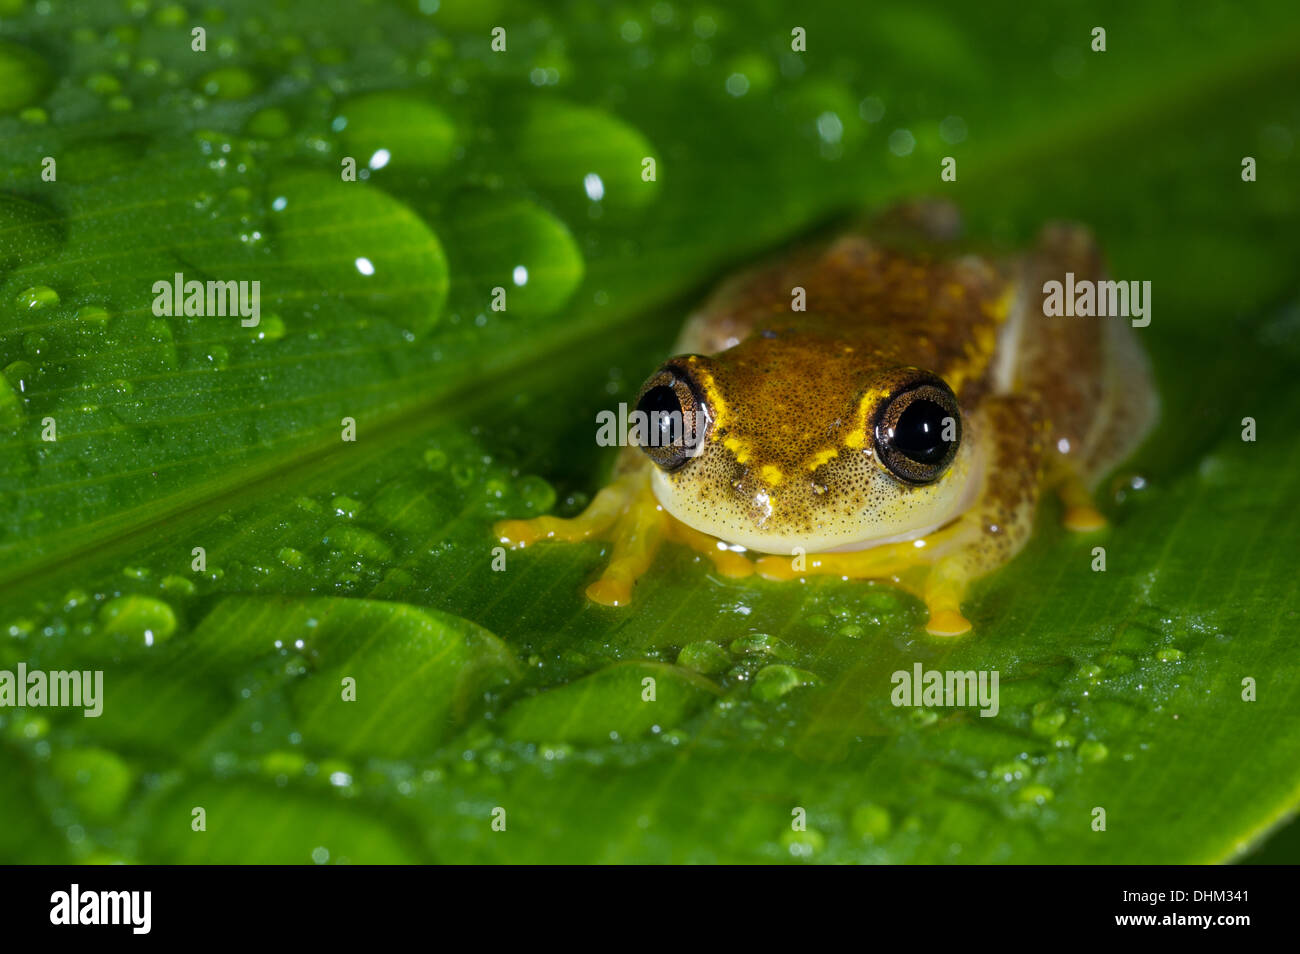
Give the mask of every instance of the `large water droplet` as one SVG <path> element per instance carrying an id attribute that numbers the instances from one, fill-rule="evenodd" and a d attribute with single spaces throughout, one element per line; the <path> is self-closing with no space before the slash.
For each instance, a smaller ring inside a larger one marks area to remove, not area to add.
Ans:
<path id="1" fill-rule="evenodd" d="M 362 310 L 375 309 L 398 316 L 416 331 L 432 328 L 442 310 L 448 287 L 448 271 L 443 249 L 435 233 L 403 203 L 363 183 L 344 182 L 326 173 L 308 172 L 281 177 L 272 183 L 269 192 L 282 263 L 308 275 L 324 294 L 345 296 Z M 357 270 L 356 261 L 364 258 L 369 264 L 368 274 Z"/>
<path id="2" fill-rule="evenodd" d="M 121 637 L 138 646 L 153 646 L 170 638 L 176 630 L 176 618 L 171 606 L 160 600 L 142 595 L 128 595 L 111 600 L 100 610 L 100 622 L 106 635 Z"/>
<path id="3" fill-rule="evenodd" d="M 50 87 L 51 73 L 47 63 L 36 53 L 26 48 L 10 42 L 0 41 L 0 113 L 16 111 L 39 100 Z"/>
<path id="4" fill-rule="evenodd" d="M 584 278 L 584 258 L 565 224 L 526 199 L 476 192 L 466 192 L 453 201 L 446 223 L 450 233 L 448 246 L 456 273 L 473 276 L 479 287 L 474 291 L 486 305 L 495 286 L 506 290 L 505 310 L 507 315 L 546 316 L 561 308 Z"/>
<path id="5" fill-rule="evenodd" d="M 591 202 L 589 191 L 592 174 L 601 182 L 601 207 L 616 211 L 638 209 L 648 205 L 658 192 L 658 153 L 638 130 L 603 111 L 578 106 L 555 98 L 536 103 L 526 115 L 520 128 L 518 157 L 526 178 L 531 185 L 549 192 L 569 210 L 580 211 Z M 656 159 L 655 179 L 642 178 L 645 159 Z"/>
<path id="6" fill-rule="evenodd" d="M 342 131 L 342 145 L 346 154 L 355 158 L 359 167 L 367 166 L 372 170 L 384 170 L 401 174 L 435 172 L 446 166 L 454 157 L 456 130 L 450 119 L 438 108 L 412 95 L 403 93 L 378 93 L 349 100 L 340 111 L 340 122 L 345 122 Z"/>

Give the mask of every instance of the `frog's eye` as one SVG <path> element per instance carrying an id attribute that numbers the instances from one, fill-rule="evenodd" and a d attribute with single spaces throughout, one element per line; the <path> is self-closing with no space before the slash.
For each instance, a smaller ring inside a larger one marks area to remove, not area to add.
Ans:
<path id="1" fill-rule="evenodd" d="M 661 468 L 670 472 L 679 468 L 702 450 L 705 434 L 710 418 L 706 407 L 683 371 L 667 365 L 654 374 L 643 386 L 638 396 L 628 442 L 637 446 Z"/>
<path id="2" fill-rule="evenodd" d="M 880 411 L 875 422 L 875 447 L 880 460 L 896 476 L 909 484 L 927 484 L 941 476 L 955 457 L 961 438 L 961 420 L 956 398 L 946 383 L 936 376 L 927 375 L 888 399 Z"/>

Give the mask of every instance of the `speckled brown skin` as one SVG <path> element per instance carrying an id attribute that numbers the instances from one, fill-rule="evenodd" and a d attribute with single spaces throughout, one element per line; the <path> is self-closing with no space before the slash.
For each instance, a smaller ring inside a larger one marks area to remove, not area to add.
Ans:
<path id="1" fill-rule="evenodd" d="M 498 537 L 519 546 L 544 538 L 611 537 L 616 547 L 607 571 L 587 592 L 596 601 L 622 606 L 662 540 L 674 538 L 708 555 L 726 576 L 743 576 L 754 568 L 770 579 L 795 579 L 817 574 L 890 579 L 923 597 L 930 610 L 929 632 L 952 636 L 970 629 L 959 608 L 969 582 L 1008 561 L 1030 536 L 1040 491 L 1054 487 L 1067 502 L 1066 525 L 1084 531 L 1104 524 L 1088 498 L 1089 488 L 1144 437 L 1156 414 L 1148 369 L 1127 322 L 1119 318 L 1044 318 L 1042 283 L 1073 271 L 1077 281 L 1102 277 L 1101 257 L 1087 232 L 1075 226 L 1048 226 L 1030 254 L 1000 263 L 943 249 L 957 216 L 946 204 L 916 203 L 888 212 L 872 235 L 852 234 L 759 267 L 728 281 L 686 325 L 668 369 L 696 392 L 712 421 L 700 453 L 670 472 L 653 466 L 637 449 L 625 449 L 615 482 L 576 520 L 508 521 L 498 526 Z M 957 397 L 963 434 L 955 457 L 939 479 L 918 486 L 899 479 L 876 458 L 873 421 L 923 371 L 941 376 Z M 752 563 L 717 540 L 770 555 Z M 795 288 L 804 289 L 807 311 L 791 310 Z"/>

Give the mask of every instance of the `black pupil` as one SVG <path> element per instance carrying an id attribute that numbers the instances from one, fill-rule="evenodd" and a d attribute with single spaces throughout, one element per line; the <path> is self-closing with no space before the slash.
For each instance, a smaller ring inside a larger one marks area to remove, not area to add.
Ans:
<path id="1" fill-rule="evenodd" d="M 661 385 L 650 389 L 643 395 L 636 409 L 646 414 L 652 428 L 658 427 L 658 434 L 651 436 L 652 446 L 672 446 L 675 437 L 682 433 L 683 423 L 681 405 L 673 388 Z"/>
<path id="2" fill-rule="evenodd" d="M 916 399 L 900 414 L 894 429 L 892 447 L 918 463 L 930 465 L 940 463 L 948 451 L 949 443 L 943 439 L 945 423 L 950 415 L 941 405 L 929 400 Z"/>

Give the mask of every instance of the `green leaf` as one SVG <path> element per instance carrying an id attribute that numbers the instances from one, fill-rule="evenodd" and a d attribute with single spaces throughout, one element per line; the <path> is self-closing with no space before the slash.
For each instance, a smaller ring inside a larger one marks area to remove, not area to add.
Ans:
<path id="1" fill-rule="evenodd" d="M 0 669 L 103 671 L 102 715 L 73 707 L 0 710 L 0 860 L 27 862 L 1197 862 L 1239 859 L 1295 812 L 1300 791 L 1294 559 L 1300 493 L 1297 287 L 1300 33 L 1288 3 L 1186 13 L 1178 4 L 1063 10 L 1041 23 L 1010 2 L 930 12 L 904 4 L 801 7 L 809 51 L 792 53 L 787 9 L 518 3 L 368 4 L 363 22 L 350 7 L 232 0 L 205 7 L 208 52 L 196 54 L 180 7 L 7 4 L 0 28 Z M 1049 501 L 1028 551 L 976 588 L 970 639 L 929 638 L 917 601 L 885 585 L 723 580 L 691 552 L 669 546 L 624 610 L 591 605 L 582 593 L 609 554 L 601 542 L 496 551 L 495 519 L 579 512 L 613 463 L 592 441 L 596 412 L 632 398 L 705 292 L 731 270 L 863 209 L 940 191 L 963 207 L 971 236 L 995 254 L 1024 246 L 1046 219 L 1078 219 L 1094 227 L 1116 277 L 1153 281 L 1154 321 L 1139 333 L 1154 362 L 1165 413 L 1156 435 L 1103 486 L 1104 537 L 1070 538 Z M 1000 712 L 894 707 L 892 675 L 923 668 L 1000 673 Z M 188 314 L 155 285 L 258 281 L 260 315 Z M 1087 47 L 1097 22 L 1108 25 L 1108 52 Z M 508 52 L 491 51 L 489 30 L 507 25 Z M 1242 157 L 1258 159 L 1258 181 L 1241 181 Z M 956 182 L 937 178 L 946 156 L 958 159 Z M 1107 547 L 1107 571 L 1091 570 L 1094 545 Z M 1294 828 L 1264 850 L 1292 852 Z"/>

